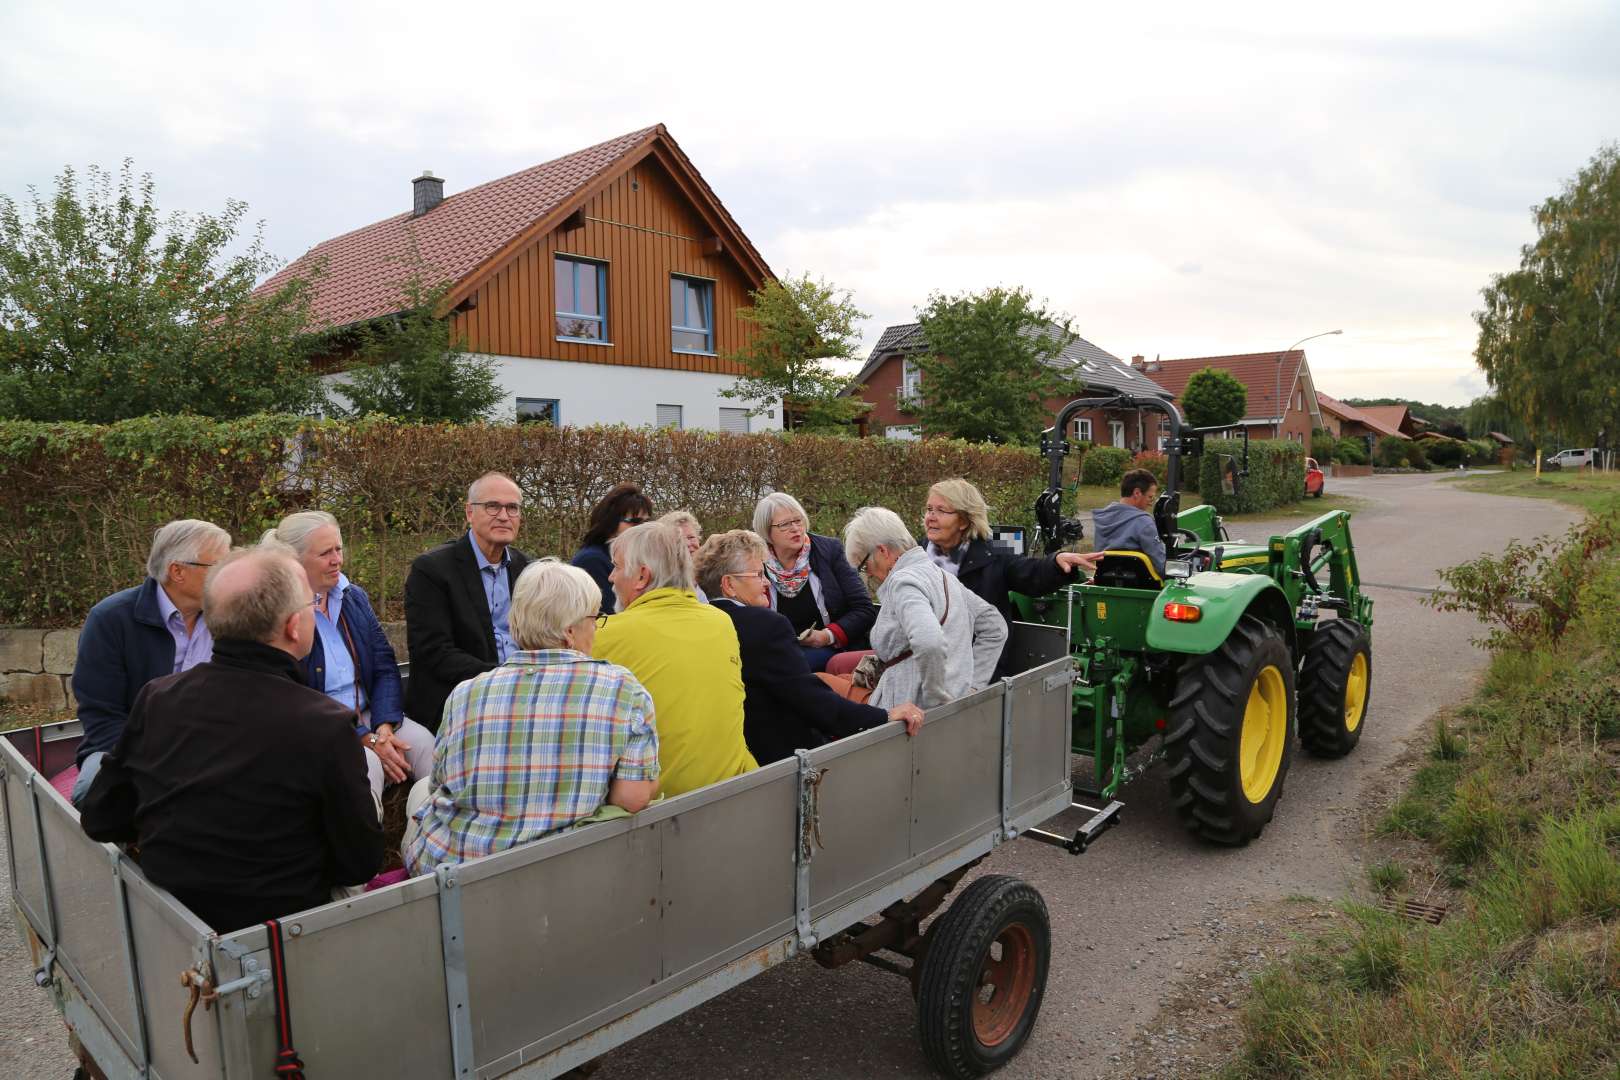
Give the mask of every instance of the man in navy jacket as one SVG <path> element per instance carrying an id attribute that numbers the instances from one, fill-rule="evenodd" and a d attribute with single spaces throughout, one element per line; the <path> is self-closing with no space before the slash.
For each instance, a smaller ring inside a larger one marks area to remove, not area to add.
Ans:
<path id="1" fill-rule="evenodd" d="M 91 611 L 80 634 L 71 685 L 84 735 L 75 756 L 80 771 L 71 796 L 76 806 L 82 802 L 105 754 L 117 745 L 137 694 L 152 679 L 185 671 L 212 658 L 212 639 L 202 611 L 203 584 L 209 567 L 224 557 L 232 541 L 226 530 L 206 521 L 183 519 L 168 523 L 156 531 L 147 562 L 148 578 L 141 584 L 104 598 Z"/>

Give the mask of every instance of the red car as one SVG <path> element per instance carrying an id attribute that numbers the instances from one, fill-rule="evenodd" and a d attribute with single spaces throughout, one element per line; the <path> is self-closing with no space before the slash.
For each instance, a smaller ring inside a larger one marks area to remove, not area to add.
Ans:
<path id="1" fill-rule="evenodd" d="M 1307 457 L 1304 462 L 1305 468 L 1305 492 L 1307 496 L 1321 497 L 1325 486 L 1325 478 L 1323 472 L 1314 458 Z"/>

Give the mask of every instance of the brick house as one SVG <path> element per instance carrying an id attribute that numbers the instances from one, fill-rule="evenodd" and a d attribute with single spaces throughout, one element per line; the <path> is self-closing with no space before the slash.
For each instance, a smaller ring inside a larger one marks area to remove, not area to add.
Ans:
<path id="1" fill-rule="evenodd" d="M 1206 368 L 1220 368 L 1228 371 L 1247 388 L 1246 416 L 1232 429 L 1249 428 L 1250 438 L 1282 438 L 1308 445 L 1312 430 L 1323 426 L 1323 418 L 1304 349 L 1284 352 L 1258 353 L 1147 361 L 1141 356 L 1132 356 L 1131 366 L 1173 394 L 1180 408 L 1181 395 L 1192 375 Z"/>
<path id="2" fill-rule="evenodd" d="M 924 391 L 918 357 L 928 347 L 918 322 L 886 327 L 865 364 L 845 392 L 872 405 L 866 420 L 872 434 L 903 438 L 916 438 L 919 430 L 917 417 L 910 406 Z M 1165 388 L 1087 340 L 1076 336 L 1052 362 L 1052 366 L 1094 395 L 1128 393 L 1141 397 L 1170 398 Z M 1140 410 L 1095 410 L 1077 415 L 1068 436 L 1074 440 L 1132 449 L 1154 446 L 1159 414 Z M 1052 416 L 1079 391 L 1072 395 L 1050 399 L 1044 404 Z"/>
<path id="3" fill-rule="evenodd" d="M 413 180 L 408 210 L 319 244 L 260 287 L 271 290 L 288 276 L 325 267 L 314 283 L 313 306 L 318 325 L 332 329 L 361 325 L 404 309 L 401 283 L 417 272 L 428 286 L 449 285 L 446 304 L 451 333 L 464 336 L 472 352 L 496 358 L 507 418 L 572 424 L 617 423 L 747 431 L 781 427 L 776 410 L 751 418 L 746 403 L 721 397 L 741 369 L 725 358 L 751 331 L 735 314 L 772 274 L 762 257 L 661 123 L 447 196 L 444 180 L 427 172 Z M 344 358 L 336 353 L 323 362 L 340 369 Z"/>
<path id="4" fill-rule="evenodd" d="M 1370 445 L 1380 437 L 1392 435 L 1402 438 L 1411 437 L 1396 427 L 1389 427 L 1376 407 L 1368 408 L 1351 406 L 1318 391 L 1317 397 L 1326 429 L 1332 432 L 1336 438 L 1361 438 L 1367 440 Z M 1404 409 L 1404 407 L 1388 407 L 1394 409 Z"/>
<path id="5" fill-rule="evenodd" d="M 1405 438 L 1414 438 L 1428 427 L 1427 423 L 1413 416 L 1406 405 L 1386 405 L 1384 406 L 1358 406 L 1360 412 L 1377 423 L 1381 429 L 1380 434 L 1395 434 Z"/>

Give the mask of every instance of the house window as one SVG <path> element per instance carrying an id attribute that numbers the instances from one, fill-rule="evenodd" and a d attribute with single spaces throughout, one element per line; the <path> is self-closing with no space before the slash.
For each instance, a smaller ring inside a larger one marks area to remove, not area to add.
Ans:
<path id="1" fill-rule="evenodd" d="M 919 439 L 920 435 L 916 425 L 891 425 L 886 427 L 884 434 L 886 438 L 908 441 L 914 441 Z"/>
<path id="2" fill-rule="evenodd" d="M 1123 447 L 1125 442 L 1124 429 L 1124 425 L 1123 421 L 1109 421 L 1111 445 L 1115 447 Z"/>
<path id="3" fill-rule="evenodd" d="M 914 357 L 904 357 L 902 361 L 902 381 L 898 396 L 898 404 L 903 408 L 911 405 L 920 399 L 920 387 L 922 372 L 920 366 Z"/>
<path id="4" fill-rule="evenodd" d="M 713 282 L 671 275 L 672 349 L 677 352 L 713 353 L 712 308 Z"/>
<path id="5" fill-rule="evenodd" d="M 560 426 L 560 399 L 542 399 L 518 397 L 516 401 L 516 420 L 520 423 L 532 422 L 549 424 L 555 427 Z"/>
<path id="6" fill-rule="evenodd" d="M 719 411 L 719 429 L 724 432 L 739 434 L 748 434 L 750 429 L 750 419 L 749 410 L 741 408 L 721 407 Z"/>
<path id="7" fill-rule="evenodd" d="M 679 429 L 683 428 L 682 406 L 677 404 L 656 404 L 656 427 L 661 428 L 672 428 Z"/>
<path id="8" fill-rule="evenodd" d="M 1086 442 L 1092 441 L 1092 420 L 1088 417 L 1074 419 L 1074 430 L 1073 434 L 1075 441 Z"/>
<path id="9" fill-rule="evenodd" d="M 585 341 L 609 344 L 606 321 L 607 295 L 607 264 L 571 257 L 557 256 L 554 261 L 556 319 L 556 336 L 562 340 Z"/>

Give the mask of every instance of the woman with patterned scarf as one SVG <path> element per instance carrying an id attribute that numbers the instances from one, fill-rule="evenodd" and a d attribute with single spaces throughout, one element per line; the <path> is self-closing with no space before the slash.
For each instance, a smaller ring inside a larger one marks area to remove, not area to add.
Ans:
<path id="1" fill-rule="evenodd" d="M 812 671 L 824 670 L 829 659 L 837 653 L 868 649 L 867 636 L 877 614 L 867 589 L 845 557 L 843 545 L 835 538 L 809 533 L 807 513 L 797 499 L 781 491 L 763 497 L 757 504 L 753 519 L 754 530 L 765 541 L 768 552 L 765 565 L 772 607 L 790 620 Z"/>

